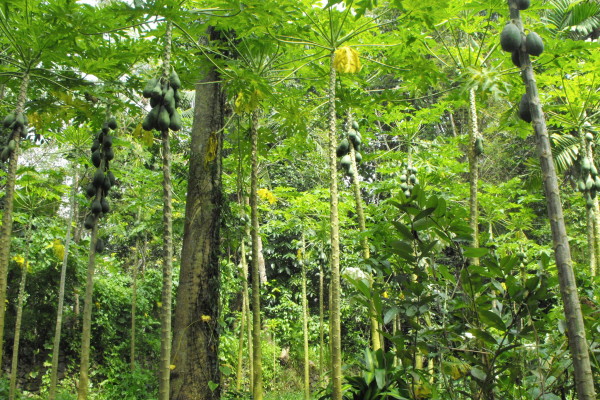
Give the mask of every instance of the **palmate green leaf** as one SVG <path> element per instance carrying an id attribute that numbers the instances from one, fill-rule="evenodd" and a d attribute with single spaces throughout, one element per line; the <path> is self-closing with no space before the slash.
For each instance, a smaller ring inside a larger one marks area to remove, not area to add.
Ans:
<path id="1" fill-rule="evenodd" d="M 552 134 L 551 137 L 553 145 L 552 150 L 555 163 L 559 173 L 566 171 L 575 164 L 580 152 L 580 141 L 578 137 L 570 134 Z"/>

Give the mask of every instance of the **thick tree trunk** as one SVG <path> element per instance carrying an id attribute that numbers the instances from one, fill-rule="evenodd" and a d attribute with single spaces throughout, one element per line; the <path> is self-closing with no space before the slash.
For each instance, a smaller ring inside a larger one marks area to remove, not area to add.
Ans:
<path id="1" fill-rule="evenodd" d="M 64 246 L 64 253 L 62 262 L 59 287 L 57 313 L 54 339 L 53 342 L 53 348 L 49 394 L 49 400 L 54 400 L 56 397 L 56 392 L 58 376 L 58 367 L 60 350 L 60 346 L 65 289 L 66 276 L 71 238 L 72 227 L 75 213 L 77 189 L 79 185 L 79 178 L 77 168 L 74 173 L 73 180 L 70 203 L 69 216 L 67 221 L 66 234 Z"/>
<path id="2" fill-rule="evenodd" d="M 532 124 L 535 132 L 542 173 L 548 211 L 551 228 L 561 295 L 564 305 L 564 312 L 567 324 L 569 349 L 573 360 L 575 385 L 579 400 L 596 400 L 593 377 L 590 363 L 589 352 L 578 293 L 574 274 L 569 245 L 560 198 L 557 176 L 553 162 L 550 143 L 532 66 L 529 56 L 525 51 L 523 44 L 520 50 L 521 69 L 532 117 Z M 522 21 L 515 0 L 508 0 L 511 20 L 523 31 Z"/>
<path id="3" fill-rule="evenodd" d="M 9 390 L 9 400 L 14 400 L 16 392 L 16 384 L 18 368 L 18 359 L 21 329 L 23 306 L 25 295 L 26 281 L 29 258 L 29 253 L 31 238 L 31 222 L 29 222 L 27 226 L 25 237 L 26 237 L 26 246 L 24 258 L 24 263 L 21 268 L 22 270 L 18 296 L 17 310 L 14 334 L 12 359 L 11 368 Z"/>
<path id="4" fill-rule="evenodd" d="M 334 59 L 335 55 L 332 51 L 330 59 L 330 68 L 328 93 L 329 113 L 329 154 L 330 176 L 330 219 L 331 229 L 330 233 L 331 237 L 331 299 L 330 307 L 331 317 L 330 321 L 331 329 L 331 355 L 332 371 L 331 375 L 333 392 L 332 391 L 332 400 L 342 400 L 342 367 L 341 340 L 340 299 L 340 247 L 339 224 L 337 173 L 337 165 L 336 150 L 337 146 L 336 125 L 336 108 L 335 104 L 336 92 L 336 72 L 334 68 Z"/>
<path id="5" fill-rule="evenodd" d="M 10 253 L 11 239 L 13 219 L 13 204 L 20 143 L 21 135 L 17 133 L 13 138 L 17 146 L 9 158 L 6 179 L 6 191 L 4 199 L 4 207 L 2 217 L 2 225 L 0 228 L 0 365 L 2 365 L 3 351 L 3 345 L 6 303 L 7 278 Z M 28 71 L 23 74 L 15 112 L 23 114 L 29 81 L 29 73 Z"/>
<path id="6" fill-rule="evenodd" d="M 78 387 L 78 400 L 86 400 L 87 398 L 89 383 L 90 345 L 91 335 L 91 317 L 93 304 L 92 301 L 94 281 L 96 247 L 98 227 L 98 216 L 95 216 L 90 239 L 90 244 L 87 273 L 82 326 L 82 337 L 80 361 L 80 371 Z"/>
<path id="7" fill-rule="evenodd" d="M 159 400 L 169 400 L 170 389 L 169 388 L 171 357 L 171 341 L 172 267 L 173 258 L 172 229 L 172 196 L 171 167 L 171 158 L 169 128 L 161 132 L 162 146 L 163 180 L 163 283 L 161 300 L 162 304 L 161 315 L 161 355 L 159 373 Z M 168 21 L 164 38 L 165 44 L 165 50 L 163 58 L 162 74 L 164 81 L 168 80 L 170 72 L 171 45 L 172 31 L 173 23 Z"/>
<path id="8" fill-rule="evenodd" d="M 171 381 L 171 400 L 215 400 L 220 398 L 220 379 L 218 353 L 219 335 L 218 317 L 219 313 L 220 271 L 219 266 L 220 224 L 222 206 L 221 171 L 221 159 L 224 95 L 218 82 L 220 78 L 212 67 L 196 87 L 195 110 L 192 132 L 191 153 L 189 158 L 190 166 L 186 204 L 179 284 L 177 292 L 173 331 L 173 341 Z"/>
<path id="9" fill-rule="evenodd" d="M 253 324 L 253 371 L 254 375 L 253 380 L 254 385 L 252 391 L 254 400 L 262 400 L 263 396 L 262 360 L 261 341 L 260 292 L 259 231 L 257 199 L 258 173 L 258 110 L 252 112 L 251 121 L 251 185 L 250 198 L 251 220 L 252 254 L 252 302 Z"/>
<path id="10" fill-rule="evenodd" d="M 476 152 L 476 141 L 479 136 L 475 89 L 471 88 L 469 91 L 469 147 L 467 151 L 469 163 L 469 179 L 470 189 L 469 206 L 470 210 L 469 221 L 470 228 L 472 229 L 472 240 L 471 245 L 474 249 L 479 247 L 478 210 L 478 190 L 479 168 L 478 166 L 479 156 Z M 479 265 L 479 258 L 470 258 L 471 265 Z"/>

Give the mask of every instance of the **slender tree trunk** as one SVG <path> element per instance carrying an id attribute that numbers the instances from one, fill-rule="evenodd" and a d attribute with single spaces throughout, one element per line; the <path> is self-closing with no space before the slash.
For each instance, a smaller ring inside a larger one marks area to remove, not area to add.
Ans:
<path id="1" fill-rule="evenodd" d="M 340 248 L 339 225 L 336 149 L 337 147 L 336 124 L 336 108 L 335 104 L 336 92 L 336 72 L 334 68 L 334 59 L 335 55 L 333 51 L 330 58 L 329 85 L 328 91 L 329 113 L 329 153 L 330 175 L 330 203 L 331 243 L 331 284 L 330 288 L 331 292 L 331 300 L 330 307 L 331 317 L 330 321 L 331 329 L 331 352 L 332 371 L 331 375 L 333 392 L 332 393 L 332 400 L 342 400 L 342 372 L 341 335 L 340 306 Z"/>
<path id="2" fill-rule="evenodd" d="M 324 345 L 325 347 L 324 338 L 324 271 L 323 264 L 324 260 L 321 259 L 319 265 L 319 339 L 319 380 L 321 380 L 323 375 L 324 355 Z"/>
<path id="3" fill-rule="evenodd" d="M 133 373 L 136 367 L 135 359 L 136 339 L 136 319 L 137 297 L 137 277 L 138 273 L 139 251 L 139 240 L 136 240 L 136 247 L 135 254 L 132 266 L 132 286 L 131 309 L 130 316 L 131 320 L 130 337 L 130 369 Z"/>
<path id="4" fill-rule="evenodd" d="M 29 253 L 31 238 L 31 222 L 28 223 L 25 235 L 26 239 L 26 246 L 24 258 L 24 263 L 21 269 L 22 269 L 21 277 L 18 296 L 17 310 L 14 334 L 12 359 L 11 368 L 9 390 L 9 400 L 14 400 L 16 392 L 16 384 L 18 368 L 18 359 L 21 329 L 23 306 L 25 295 L 25 291 L 28 265 L 29 261 Z"/>
<path id="5" fill-rule="evenodd" d="M 366 220 L 362 203 L 362 198 L 360 190 L 360 184 L 358 172 L 358 166 L 356 160 L 356 150 L 353 143 L 349 139 L 350 149 L 352 184 L 356 206 L 356 211 L 361 237 L 361 243 L 363 259 L 368 260 L 370 257 L 370 251 L 368 239 L 366 232 Z M 372 296 L 369 300 L 369 315 L 371 331 L 371 339 L 373 352 L 382 348 L 382 343 L 380 335 L 380 331 L 379 322 L 375 305 Z M 348 112 L 347 126 L 350 127 L 353 119 L 351 112 Z"/>
<path id="6" fill-rule="evenodd" d="M 252 301 L 253 323 L 253 361 L 254 365 L 253 370 L 254 375 L 253 400 L 262 400 L 263 396 L 262 357 L 260 337 L 261 338 L 260 294 L 259 247 L 259 230 L 257 200 L 258 172 L 258 110 L 252 112 L 251 121 L 251 141 L 252 145 L 251 154 L 251 162 L 252 166 L 251 175 L 251 190 L 250 197 L 251 219 L 252 255 Z"/>
<path id="7" fill-rule="evenodd" d="M 521 69 L 532 117 L 532 124 L 535 132 L 543 179 L 545 193 L 552 234 L 561 295 L 564 305 L 564 312 L 567 324 L 569 348 L 573 361 L 575 385 L 579 400 L 592 400 L 596 399 L 594 384 L 589 355 L 589 349 L 586 339 L 585 330 L 573 268 L 568 240 L 560 198 L 558 182 L 552 156 L 550 143 L 532 66 L 529 56 L 525 51 L 523 44 L 520 50 Z M 522 21 L 515 0 L 508 0 L 511 20 L 523 31 Z"/>
<path id="8" fill-rule="evenodd" d="M 54 338 L 49 393 L 49 400 L 55 400 L 56 394 L 58 375 L 58 368 L 60 349 L 63 310 L 64 306 L 64 301 L 66 276 L 71 238 L 72 227 L 75 214 L 77 189 L 79 185 L 79 178 L 77 169 L 75 169 L 73 180 L 70 202 L 69 216 L 67 222 L 67 228 L 64 247 L 64 253 L 62 262 L 59 287 L 57 313 Z"/>
<path id="9" fill-rule="evenodd" d="M 595 224 L 596 220 L 596 212 L 595 203 L 591 207 L 586 205 L 586 214 L 588 247 L 590 264 L 590 270 L 591 276 L 594 276 L 597 266 L 597 253 L 600 249 L 596 240 L 595 230 L 596 228 Z M 582 150 L 582 154 L 594 163 L 592 144 L 587 142 L 585 138 L 585 134 L 581 128 L 579 129 L 580 145 Z M 593 203 L 597 202 L 597 198 L 595 198 Z"/>
<path id="10" fill-rule="evenodd" d="M 159 400 L 169 400 L 170 390 L 169 386 L 170 380 L 171 350 L 171 326 L 172 282 L 172 264 L 173 260 L 172 227 L 172 196 L 171 167 L 171 158 L 169 129 L 168 128 L 161 132 L 162 144 L 163 196 L 163 275 L 161 321 L 161 353 L 159 378 Z M 172 31 L 173 23 L 168 21 L 164 38 L 165 44 L 165 49 L 163 58 L 162 75 L 163 79 L 167 82 L 170 72 L 171 44 L 172 40 Z"/>
<path id="11" fill-rule="evenodd" d="M 84 302 L 82 329 L 82 335 L 80 369 L 78 388 L 78 400 L 86 400 L 87 398 L 89 383 L 90 345 L 91 333 L 91 317 L 93 304 L 92 301 L 94 281 L 96 247 L 98 228 L 98 216 L 95 216 L 93 226 L 91 233 L 86 283 L 86 288 Z"/>
<path id="12" fill-rule="evenodd" d="M 216 400 L 220 398 L 220 379 L 218 354 L 219 336 L 218 318 L 219 314 L 220 270 L 219 266 L 220 224 L 223 201 L 221 185 L 221 158 L 224 99 L 217 72 L 206 64 L 205 77 L 196 87 L 195 109 L 189 161 L 190 167 L 186 204 L 179 285 L 177 293 L 173 333 L 172 371 L 170 380 L 171 394 L 170 400 Z"/>
<path id="13" fill-rule="evenodd" d="M 246 256 L 246 252 L 244 240 L 242 240 L 241 249 L 242 271 L 244 275 L 243 284 L 244 310 L 244 314 L 246 321 L 246 338 L 248 345 L 249 382 L 251 391 L 253 387 L 254 371 L 252 329 L 252 315 L 250 309 L 250 302 L 248 280 L 248 265 Z M 250 237 L 249 229 L 247 229 L 245 237 Z"/>
<path id="14" fill-rule="evenodd" d="M 13 138 L 17 146 L 9 158 L 6 179 L 6 191 L 3 204 L 2 225 L 0 228 L 0 365 L 2 365 L 4 337 L 4 332 L 6 301 L 7 279 L 10 252 L 13 217 L 13 206 L 18 158 L 21 137 L 18 131 Z M 15 111 L 17 113 L 23 113 L 26 99 L 29 80 L 29 70 L 23 74 L 19 94 Z"/>
<path id="15" fill-rule="evenodd" d="M 302 257 L 299 259 L 301 267 L 302 302 L 303 316 L 302 320 L 303 324 L 303 333 L 304 355 L 304 400 L 310 400 L 310 370 L 309 349 L 308 326 L 309 311 L 307 301 L 307 284 L 305 256 L 306 253 L 304 237 L 302 239 Z"/>
<path id="16" fill-rule="evenodd" d="M 239 338 L 238 343 L 237 372 L 236 370 L 236 389 L 238 392 L 241 390 L 243 374 L 243 356 L 245 328 L 245 321 L 246 317 L 245 315 L 246 301 L 246 297 L 242 295 L 242 307 L 240 313 L 240 329 L 238 337 Z"/>
<path id="17" fill-rule="evenodd" d="M 597 275 L 598 267 L 598 263 L 600 263 L 600 207 L 598 197 L 593 199 L 594 206 L 593 207 L 593 220 L 592 218 L 594 237 L 594 245 L 595 257 L 596 261 L 595 268 L 590 268 L 590 274 L 594 279 Z M 595 280 L 592 281 L 595 282 Z"/>
<path id="18" fill-rule="evenodd" d="M 478 207 L 478 190 L 479 168 L 478 166 L 479 156 L 476 152 L 476 141 L 479 137 L 477 111 L 475 89 L 471 88 L 469 91 L 469 147 L 467 152 L 469 163 L 469 178 L 470 188 L 469 209 L 470 207 L 469 223 L 473 236 L 471 244 L 472 248 L 479 248 L 479 243 L 478 216 L 479 216 Z M 471 265 L 479 265 L 479 258 L 470 258 Z"/>

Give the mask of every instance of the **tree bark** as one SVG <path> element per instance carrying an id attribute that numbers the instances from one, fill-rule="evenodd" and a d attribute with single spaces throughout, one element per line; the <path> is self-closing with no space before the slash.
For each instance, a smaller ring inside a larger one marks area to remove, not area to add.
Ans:
<path id="1" fill-rule="evenodd" d="M 262 400 L 263 396 L 262 360 L 261 341 L 260 292 L 259 232 L 257 196 L 258 176 L 258 110 L 252 112 L 250 129 L 251 135 L 251 185 L 250 198 L 251 220 L 252 254 L 252 302 L 253 324 L 253 375 L 254 373 L 253 381 L 254 385 L 252 391 L 254 400 Z"/>
<path id="2" fill-rule="evenodd" d="M 80 361 L 80 371 L 78 387 L 78 400 L 86 400 L 87 398 L 89 383 L 90 346 L 91 334 L 91 317 L 93 304 L 92 303 L 94 280 L 96 247 L 98 227 L 98 216 L 95 216 L 93 226 L 91 233 L 86 283 L 86 288 L 84 302 L 82 329 L 82 337 Z"/>
<path id="3" fill-rule="evenodd" d="M 307 301 L 307 286 L 306 267 L 305 258 L 306 250 L 304 236 L 302 239 L 302 254 L 299 260 L 301 268 L 302 301 L 302 314 L 303 334 L 304 356 L 304 400 L 310 400 L 310 370 L 309 349 L 308 326 L 309 311 Z"/>
<path id="4" fill-rule="evenodd" d="M 4 337 L 4 331 L 6 304 L 7 276 L 10 253 L 11 239 L 13 220 L 13 206 L 15 190 L 16 174 L 18 163 L 18 156 L 21 138 L 19 132 L 13 138 L 16 144 L 16 148 L 12 153 L 8 162 L 6 181 L 6 193 L 4 199 L 4 207 L 2 217 L 2 225 L 0 228 L 0 365 L 2 365 Z M 29 80 L 29 71 L 25 71 L 21 83 L 15 113 L 23 113 L 26 99 Z"/>
<path id="5" fill-rule="evenodd" d="M 472 231 L 472 236 L 471 247 L 475 248 L 479 248 L 478 209 L 478 188 L 479 170 L 478 166 L 479 156 L 475 151 L 476 141 L 479 137 L 477 111 L 475 89 L 471 88 L 469 91 L 469 147 L 467 151 L 469 163 L 469 179 L 470 189 L 469 206 L 470 210 L 469 221 L 469 225 Z M 479 265 L 479 258 L 470 258 L 471 265 Z"/>
<path id="6" fill-rule="evenodd" d="M 220 398 L 220 379 L 218 354 L 219 334 L 218 318 L 219 314 L 220 271 L 219 266 L 220 222 L 223 203 L 221 184 L 221 158 L 224 98 L 216 70 L 210 67 L 202 81 L 196 87 L 195 107 L 190 157 L 190 168 L 186 204 L 179 285 L 177 292 L 173 329 L 173 341 L 171 381 L 171 400 L 215 400 Z"/>
<path id="7" fill-rule="evenodd" d="M 338 198 L 336 149 L 337 147 L 336 124 L 336 108 L 335 104 L 336 92 L 336 72 L 334 68 L 334 59 L 335 55 L 333 51 L 330 57 L 329 86 L 328 90 L 329 116 L 329 154 L 330 176 L 330 219 L 331 229 L 330 233 L 331 239 L 331 300 L 330 307 L 331 317 L 330 321 L 331 329 L 331 355 L 332 371 L 331 375 L 333 392 L 332 393 L 332 400 L 342 400 L 342 370 L 340 304 L 340 248 Z"/>
<path id="8" fill-rule="evenodd" d="M 319 345 L 319 379 L 322 379 L 324 359 L 324 345 L 325 347 L 324 338 L 324 272 L 323 267 L 324 259 L 320 259 L 319 266 Z"/>
<path id="9" fill-rule="evenodd" d="M 69 216 L 67 222 L 67 228 L 64 246 L 64 253 L 62 262 L 59 287 L 57 313 L 54 339 L 53 342 L 53 349 L 50 381 L 49 394 L 49 400 L 54 400 L 56 397 L 56 392 L 58 376 L 58 367 L 60 350 L 60 346 L 65 289 L 66 276 L 71 238 L 72 227 L 75 213 L 77 189 L 79 185 L 79 178 L 77 169 L 75 169 L 73 180 L 70 203 Z"/>
<path id="10" fill-rule="evenodd" d="M 11 368 L 9 390 L 9 400 L 14 400 L 16 392 L 16 384 L 18 368 L 18 359 L 21 329 L 23 306 L 25 295 L 26 282 L 31 238 L 31 222 L 28 222 L 25 236 L 26 238 L 26 246 L 19 289 L 14 335 L 12 359 Z"/>
<path id="11" fill-rule="evenodd" d="M 557 177 L 552 157 L 551 148 L 544 115 L 542 109 L 531 61 L 523 43 L 519 53 L 521 64 L 522 78 L 525 84 L 537 143 L 537 149 L 540 160 L 547 205 L 551 228 L 561 295 L 564 305 L 564 313 L 567 324 L 569 349 L 573 360 L 575 385 L 579 400 L 596 400 L 593 377 L 590 363 L 589 352 L 573 268 L 560 197 Z M 522 32 L 523 26 L 515 0 L 508 0 L 511 19 Z"/>

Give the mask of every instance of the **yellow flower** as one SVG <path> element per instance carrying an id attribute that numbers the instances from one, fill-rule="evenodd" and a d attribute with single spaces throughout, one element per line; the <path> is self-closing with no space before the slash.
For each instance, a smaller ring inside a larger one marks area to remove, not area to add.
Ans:
<path id="1" fill-rule="evenodd" d="M 386 299 L 389 297 L 387 291 L 384 291 L 382 294 L 383 298 L 387 298 Z"/>
<path id="2" fill-rule="evenodd" d="M 62 261 L 64 259 L 65 249 L 64 245 L 63 245 L 59 239 L 55 239 L 52 245 L 54 253 L 57 258 L 58 259 Z"/>
<path id="3" fill-rule="evenodd" d="M 20 255 L 18 255 L 13 257 L 13 261 L 14 261 L 22 268 L 25 264 L 25 259 Z"/>
<path id="4" fill-rule="evenodd" d="M 205 322 L 210 322 L 211 320 L 211 316 L 206 315 L 202 315 L 201 318 L 202 321 Z"/>
<path id="5" fill-rule="evenodd" d="M 359 57 L 359 55 L 357 51 L 348 46 L 344 46 L 337 49 L 334 54 L 334 67 L 337 72 L 342 73 L 355 73 L 361 71 L 361 63 Z"/>
<path id="6" fill-rule="evenodd" d="M 267 189 L 266 188 L 262 188 L 257 191 L 257 195 L 264 200 L 268 201 L 271 205 L 272 204 L 276 203 L 277 199 L 274 194 Z"/>

